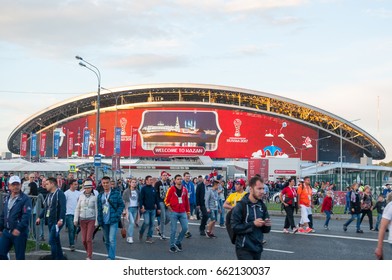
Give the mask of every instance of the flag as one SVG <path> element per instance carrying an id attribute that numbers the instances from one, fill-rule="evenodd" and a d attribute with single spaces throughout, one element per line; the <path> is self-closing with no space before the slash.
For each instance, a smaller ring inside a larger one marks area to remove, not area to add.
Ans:
<path id="1" fill-rule="evenodd" d="M 107 131 L 106 129 L 101 129 L 100 131 L 99 148 L 99 153 L 101 154 L 105 154 L 106 139 L 106 135 Z"/>
<path id="2" fill-rule="evenodd" d="M 41 134 L 40 147 L 40 156 L 43 157 L 45 156 L 46 148 L 46 136 L 47 136 L 46 132 L 42 132 Z"/>
<path id="3" fill-rule="evenodd" d="M 54 131 L 53 144 L 53 156 L 56 157 L 57 157 L 59 152 L 60 136 L 60 131 Z"/>
<path id="4" fill-rule="evenodd" d="M 86 129 L 85 131 L 84 129 L 83 142 L 83 154 L 84 156 L 88 156 L 89 154 L 89 142 L 90 134 L 90 130 Z"/>
<path id="5" fill-rule="evenodd" d="M 72 156 L 74 147 L 74 132 L 68 130 L 68 152 L 67 156 L 69 157 Z"/>
<path id="6" fill-rule="evenodd" d="M 36 157 L 37 155 L 37 136 L 36 134 L 32 134 L 31 137 L 31 150 L 30 148 L 31 157 Z"/>
<path id="7" fill-rule="evenodd" d="M 120 155 L 121 149 L 121 128 L 117 127 L 115 129 L 115 154 Z"/>
<path id="8" fill-rule="evenodd" d="M 20 153 L 21 157 L 26 157 L 27 149 L 27 136 L 29 136 L 25 133 L 24 132 L 21 136 Z"/>

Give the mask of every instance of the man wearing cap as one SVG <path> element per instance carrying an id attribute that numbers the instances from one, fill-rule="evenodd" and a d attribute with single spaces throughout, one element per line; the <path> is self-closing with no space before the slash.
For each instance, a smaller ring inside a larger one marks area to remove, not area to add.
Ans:
<path id="1" fill-rule="evenodd" d="M 0 259 L 7 260 L 10 249 L 14 246 L 16 260 L 24 260 L 29 228 L 29 223 L 31 215 L 32 206 L 31 199 L 21 191 L 21 179 L 17 176 L 12 176 L 9 181 L 9 187 L 10 193 L 6 198 L 3 209 L 0 215 Z"/>
<path id="2" fill-rule="evenodd" d="M 60 232 L 65 222 L 66 206 L 66 199 L 64 193 L 58 188 L 57 183 L 57 179 L 53 177 L 49 177 L 46 182 L 46 187 L 48 194 L 45 200 L 44 207 L 43 211 L 40 214 L 36 221 L 37 226 L 41 223 L 41 219 L 45 219 L 45 224 L 47 224 L 49 229 L 49 244 L 51 248 L 51 254 L 53 260 L 63 260 L 64 257 L 60 240 Z"/>
<path id="3" fill-rule="evenodd" d="M 155 183 L 154 187 L 159 204 L 160 214 L 157 218 L 158 223 L 158 227 L 156 229 L 162 240 L 166 240 L 165 231 L 165 225 L 169 223 L 170 221 L 169 213 L 167 208 L 164 202 L 167 192 L 170 187 L 170 180 L 169 178 L 170 174 L 165 171 L 161 171 L 161 179 Z"/>
<path id="4" fill-rule="evenodd" d="M 231 193 L 224 203 L 223 207 L 228 210 L 231 210 L 236 204 L 239 201 L 248 193 L 244 191 L 245 186 L 245 182 L 243 179 L 239 179 L 234 182 L 235 190 L 235 192 Z"/>
<path id="5" fill-rule="evenodd" d="M 77 230 L 77 227 L 74 226 L 74 218 L 75 210 L 81 193 L 77 190 L 78 186 L 78 182 L 74 179 L 70 179 L 68 183 L 69 184 L 69 188 L 64 194 L 66 198 L 66 223 L 68 230 L 69 245 L 71 251 L 75 251 L 75 238 Z"/>

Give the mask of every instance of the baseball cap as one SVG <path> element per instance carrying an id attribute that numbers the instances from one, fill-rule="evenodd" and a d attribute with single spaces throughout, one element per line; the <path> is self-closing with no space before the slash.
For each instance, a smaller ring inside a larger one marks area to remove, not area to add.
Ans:
<path id="1" fill-rule="evenodd" d="M 10 177 L 9 182 L 9 184 L 17 183 L 20 184 L 21 182 L 20 178 L 19 177 L 15 175 L 15 176 Z"/>
<path id="2" fill-rule="evenodd" d="M 245 181 L 243 179 L 239 179 L 234 182 L 236 184 L 240 184 L 241 186 L 245 186 Z"/>
<path id="3" fill-rule="evenodd" d="M 217 176 L 217 180 L 220 180 L 224 177 L 222 175 L 218 174 Z"/>
<path id="4" fill-rule="evenodd" d="M 161 174 L 162 177 L 165 172 L 169 178 L 171 176 L 172 175 L 165 171 L 162 171 Z"/>
<path id="5" fill-rule="evenodd" d="M 83 186 L 85 187 L 83 188 L 92 188 L 93 186 L 92 181 L 88 180 L 85 181 Z"/>

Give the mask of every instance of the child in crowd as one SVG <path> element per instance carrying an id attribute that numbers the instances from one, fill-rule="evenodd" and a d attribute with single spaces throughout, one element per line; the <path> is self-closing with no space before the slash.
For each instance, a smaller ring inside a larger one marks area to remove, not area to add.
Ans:
<path id="1" fill-rule="evenodd" d="M 327 195 L 323 200 L 321 211 L 322 213 L 323 211 L 326 215 L 326 219 L 325 221 L 324 228 L 327 230 L 329 230 L 329 223 L 331 216 L 333 207 L 332 192 L 330 189 L 328 192 L 327 190 Z"/>

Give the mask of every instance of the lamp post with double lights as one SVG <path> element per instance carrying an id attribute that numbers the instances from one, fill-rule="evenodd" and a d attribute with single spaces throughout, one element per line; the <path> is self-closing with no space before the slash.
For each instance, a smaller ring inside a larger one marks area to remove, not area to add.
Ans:
<path id="1" fill-rule="evenodd" d="M 318 156 L 319 152 L 318 154 L 318 143 L 319 141 L 324 140 L 326 139 L 331 138 L 331 135 L 328 136 L 316 139 L 310 138 L 310 137 L 308 138 L 316 142 L 316 181 L 318 181 L 318 160 L 319 162 Z M 302 136 L 302 138 L 306 138 L 308 137 Z"/>
<path id="2" fill-rule="evenodd" d="M 76 59 L 80 61 L 79 64 L 80 66 L 85 68 L 89 70 L 95 74 L 98 80 L 97 98 L 97 102 L 96 109 L 97 109 L 96 116 L 96 132 L 95 155 L 99 155 L 100 127 L 100 99 L 101 79 L 101 75 L 99 69 L 95 66 L 82 58 L 83 57 L 77 56 L 75 56 Z M 96 182 L 98 183 L 99 179 L 98 177 L 98 173 L 99 169 L 98 166 L 95 166 L 95 170 Z"/>

